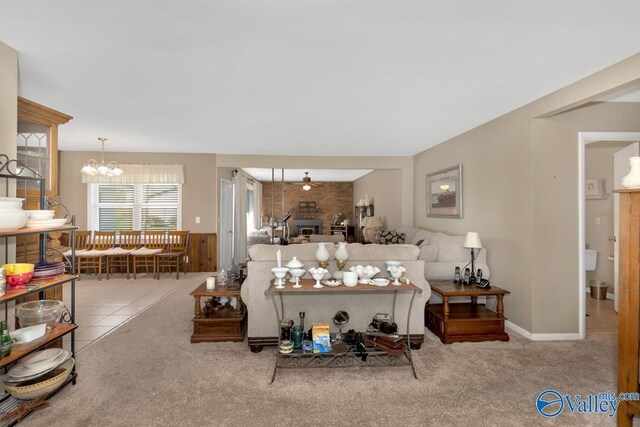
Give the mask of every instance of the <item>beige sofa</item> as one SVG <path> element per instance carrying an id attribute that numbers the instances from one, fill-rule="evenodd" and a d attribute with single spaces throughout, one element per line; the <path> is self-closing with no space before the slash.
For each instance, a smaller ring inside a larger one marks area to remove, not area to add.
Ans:
<path id="1" fill-rule="evenodd" d="M 271 297 L 264 295 L 273 277 L 271 270 L 276 264 L 276 250 L 281 249 L 284 265 L 294 256 L 304 263 L 305 270 L 317 266 L 315 255 L 318 245 L 314 243 L 286 246 L 254 245 L 248 250 L 251 259 L 248 263 L 247 278 L 242 286 L 241 295 L 248 308 L 248 344 L 254 352 L 261 351 L 263 345 L 276 345 L 279 332 L 275 310 Z M 345 310 L 350 314 L 350 320 L 346 328 L 364 331 L 376 313 L 381 312 L 392 314 L 393 304 L 393 294 L 371 293 L 356 293 L 335 295 L 284 295 L 284 317 L 298 322 L 300 311 L 306 312 L 305 327 L 309 328 L 312 323 L 330 322 L 337 310 Z M 414 245 L 397 245 L 389 246 L 353 244 L 346 245 L 349 256 L 345 269 L 358 264 L 378 266 L 382 271 L 378 276 L 388 276 L 385 270 L 384 260 L 399 260 L 406 268 L 406 277 L 423 291 L 414 298 L 410 316 L 410 332 L 413 347 L 418 349 L 424 338 L 424 306 L 431 294 L 430 287 L 424 277 L 424 262 L 418 258 L 421 249 Z M 395 320 L 402 334 L 406 333 L 408 309 L 411 293 L 401 292 L 397 296 Z M 331 273 L 337 270 L 334 254 L 336 246 L 332 243 L 326 243 L 330 256 L 328 269 Z M 332 332 L 338 331 L 332 324 Z"/>
<path id="2" fill-rule="evenodd" d="M 454 276 L 455 267 L 460 267 L 463 273 L 465 267 L 470 267 L 470 249 L 463 247 L 465 236 L 453 236 L 439 232 L 434 232 L 424 229 L 404 227 L 394 231 L 405 234 L 405 243 L 419 247 L 419 259 L 423 260 L 425 266 L 424 275 L 427 280 L 453 280 Z M 484 278 L 490 278 L 490 271 L 487 262 L 487 253 L 486 249 L 481 249 L 474 262 L 475 269 L 482 269 Z"/>

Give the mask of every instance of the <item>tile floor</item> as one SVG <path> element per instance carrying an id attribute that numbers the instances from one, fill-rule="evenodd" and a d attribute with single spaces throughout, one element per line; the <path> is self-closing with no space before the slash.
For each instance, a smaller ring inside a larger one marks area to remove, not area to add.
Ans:
<path id="1" fill-rule="evenodd" d="M 114 275 L 108 280 L 103 276 L 101 281 L 96 280 L 94 276 L 83 276 L 83 279 L 76 282 L 76 322 L 78 326 L 76 333 L 76 350 L 80 351 L 94 341 L 107 334 L 149 307 L 172 291 L 181 284 L 183 280 L 176 280 L 175 276 L 166 275 L 159 280 L 154 280 L 151 275 L 138 275 L 137 281 L 132 279 L 127 280 L 124 276 Z M 64 304 L 70 304 L 70 286 L 64 286 Z"/>

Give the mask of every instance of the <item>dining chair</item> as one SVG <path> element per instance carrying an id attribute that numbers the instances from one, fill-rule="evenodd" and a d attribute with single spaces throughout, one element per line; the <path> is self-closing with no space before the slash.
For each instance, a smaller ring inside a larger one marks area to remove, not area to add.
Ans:
<path id="1" fill-rule="evenodd" d="M 106 276 L 107 281 L 115 268 L 122 273 L 126 271 L 127 280 L 130 278 L 130 270 L 131 252 L 136 249 L 140 248 L 140 242 L 141 234 L 140 230 L 136 230 L 132 231 L 120 231 L 118 245 L 107 253 L 106 258 Z"/>
<path id="2" fill-rule="evenodd" d="M 137 279 L 137 273 L 140 267 L 144 267 L 146 273 L 149 273 L 150 266 L 155 278 L 156 272 L 155 255 L 163 251 L 166 245 L 166 231 L 144 231 L 144 232 L 141 238 L 141 247 L 131 251 L 131 256 L 133 260 L 133 273 L 134 279 Z"/>
<path id="3" fill-rule="evenodd" d="M 83 267 L 87 270 L 95 270 L 98 277 L 98 281 L 101 281 L 103 260 L 111 249 L 115 248 L 115 231 L 94 231 L 91 243 L 91 249 L 82 253 L 77 256 L 77 270 L 79 281 Z"/>
<path id="4" fill-rule="evenodd" d="M 169 273 L 172 273 L 172 270 L 175 266 L 176 275 L 176 279 L 179 279 L 180 268 L 181 264 L 184 268 L 184 273 L 186 276 L 187 264 L 185 261 L 189 245 L 190 231 L 169 231 L 168 236 L 168 244 L 166 250 L 155 255 L 156 273 L 156 279 L 159 279 L 160 274 L 164 268 L 168 267 Z"/>

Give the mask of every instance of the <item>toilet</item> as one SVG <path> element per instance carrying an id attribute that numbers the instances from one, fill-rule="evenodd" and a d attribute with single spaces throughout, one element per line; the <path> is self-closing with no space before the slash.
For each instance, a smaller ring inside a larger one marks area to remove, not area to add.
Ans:
<path id="1" fill-rule="evenodd" d="M 596 268 L 597 258 L 598 251 L 596 250 L 589 249 L 585 249 L 584 262 L 584 267 L 586 271 L 595 271 Z"/>

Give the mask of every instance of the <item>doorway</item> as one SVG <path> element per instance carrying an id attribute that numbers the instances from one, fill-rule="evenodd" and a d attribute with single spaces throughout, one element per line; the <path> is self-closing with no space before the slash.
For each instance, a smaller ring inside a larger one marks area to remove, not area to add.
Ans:
<path id="1" fill-rule="evenodd" d="M 220 234 L 218 270 L 221 271 L 222 269 L 229 270 L 233 262 L 233 244 L 234 239 L 233 228 L 234 209 L 233 192 L 233 183 L 225 179 L 220 179 L 220 222 L 219 226 Z"/>
<path id="2" fill-rule="evenodd" d="M 578 135 L 578 155 L 579 163 L 578 172 L 579 174 L 578 187 L 579 242 L 578 240 L 579 261 L 578 265 L 579 273 L 578 299 L 579 303 L 579 332 L 580 338 L 584 338 L 586 334 L 586 326 L 587 302 L 592 310 L 593 304 L 591 300 L 587 300 L 588 296 L 587 276 L 585 268 L 585 251 L 587 242 L 586 237 L 586 221 L 585 217 L 586 209 L 586 183 L 587 178 L 593 178 L 586 176 L 586 160 L 585 153 L 587 145 L 600 141 L 623 142 L 631 143 L 636 141 L 640 141 L 640 132 L 580 132 Z M 610 254 L 606 249 L 603 254 L 598 254 L 602 261 L 609 262 L 607 259 Z M 612 179 L 607 189 L 616 188 Z M 613 301 L 607 301 L 607 304 L 613 308 Z"/>

